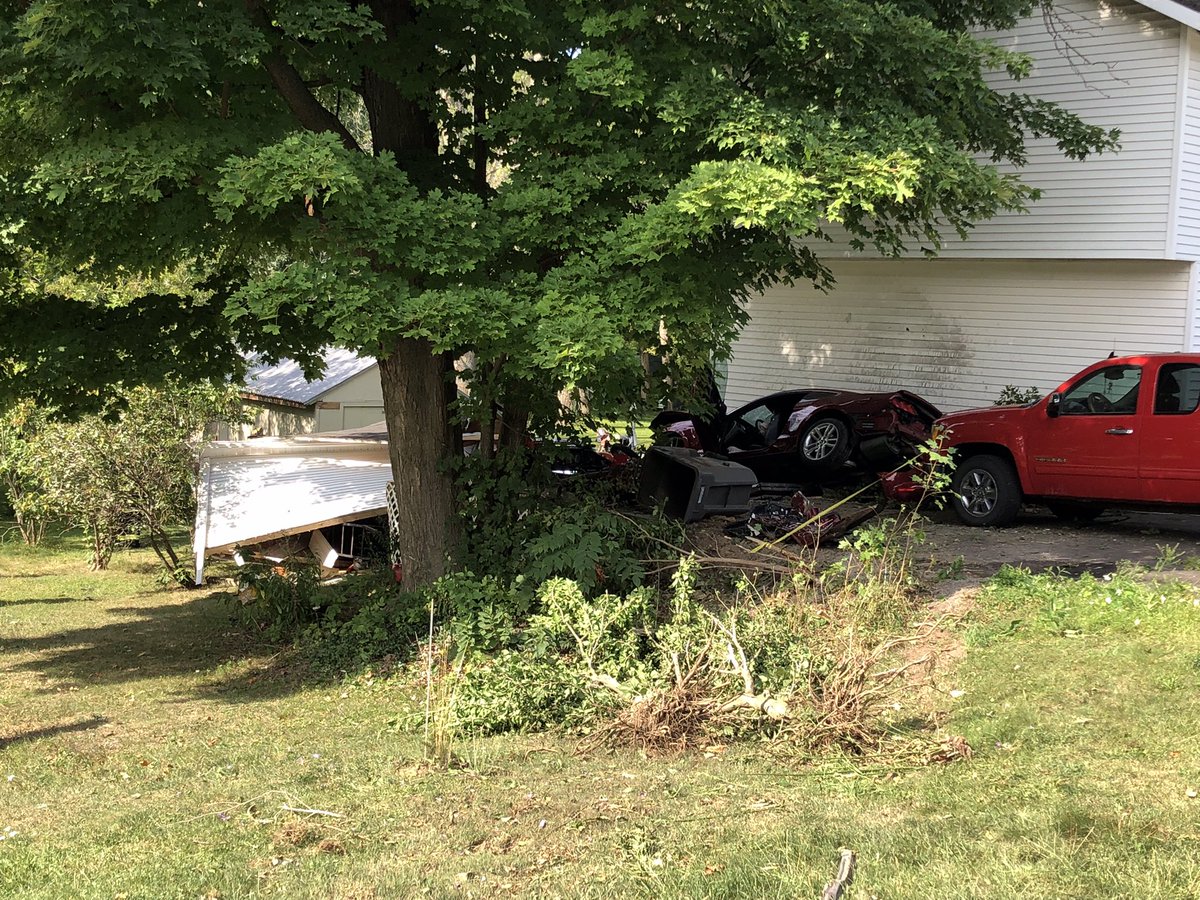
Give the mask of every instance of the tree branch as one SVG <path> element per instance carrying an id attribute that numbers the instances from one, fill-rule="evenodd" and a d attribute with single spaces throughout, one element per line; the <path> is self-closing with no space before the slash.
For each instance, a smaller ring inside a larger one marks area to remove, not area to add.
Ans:
<path id="1" fill-rule="evenodd" d="M 273 47 L 263 58 L 263 64 L 276 89 L 303 127 L 310 131 L 321 133 L 327 132 L 336 134 L 347 149 L 357 151 L 361 149 L 351 133 L 335 115 L 320 103 L 296 68 L 290 63 L 281 51 Z M 246 9 L 253 23 L 267 34 L 273 30 L 261 0 L 245 0 Z"/>

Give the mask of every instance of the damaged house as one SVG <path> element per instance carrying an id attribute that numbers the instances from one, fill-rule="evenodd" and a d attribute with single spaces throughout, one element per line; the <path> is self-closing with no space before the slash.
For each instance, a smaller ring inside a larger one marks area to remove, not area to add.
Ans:
<path id="1" fill-rule="evenodd" d="M 1090 123 L 1120 130 L 1120 150 L 1079 161 L 1065 158 L 1051 140 L 1032 139 L 1021 179 L 1044 193 L 1025 213 L 1006 213 L 978 225 L 964 241 L 951 232 L 937 258 L 925 259 L 915 246 L 907 258 L 893 259 L 852 248 L 844 234 L 812 246 L 837 279 L 833 291 L 824 295 L 805 283 L 774 288 L 749 301 L 750 322 L 736 342 L 724 392 L 731 407 L 773 390 L 831 386 L 869 392 L 903 387 L 917 392 L 944 411 L 991 404 L 1007 384 L 1048 390 L 1108 353 L 1196 351 L 1200 284 L 1200 0 L 1057 0 L 1008 31 L 991 36 L 1000 46 L 1029 54 L 1033 64 L 1029 77 L 1015 83 L 1002 71 L 990 77 L 996 88 L 1026 93 L 1062 104 Z"/>

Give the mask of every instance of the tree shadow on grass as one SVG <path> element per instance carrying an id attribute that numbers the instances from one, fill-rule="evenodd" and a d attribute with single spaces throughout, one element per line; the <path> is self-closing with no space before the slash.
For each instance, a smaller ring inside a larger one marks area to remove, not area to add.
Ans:
<path id="1" fill-rule="evenodd" d="M 45 679 L 40 693 L 55 693 L 66 684 L 80 687 L 121 685 L 157 679 L 178 679 L 186 682 L 173 691 L 167 702 L 187 703 L 198 699 L 231 704 L 263 702 L 292 695 L 310 686 L 339 682 L 339 674 L 312 666 L 305 651 L 272 643 L 235 618 L 230 609 L 234 594 L 213 593 L 181 601 L 168 601 L 155 605 L 123 606 L 107 605 L 97 611 L 97 616 L 112 616 L 112 621 L 31 636 L 0 638 L 0 682 L 8 673 L 35 673 Z"/>
<path id="2" fill-rule="evenodd" d="M 108 724 L 109 719 L 103 716 L 94 715 L 79 721 L 29 729 L 6 735 L 0 735 L 0 752 L 19 742 L 30 741 L 62 734 L 90 730 Z"/>
<path id="3" fill-rule="evenodd" d="M 211 594 L 182 601 L 145 606 L 107 606 L 96 615 L 115 617 L 110 621 L 85 627 L 75 627 L 32 636 L 0 638 L 0 678 L 7 672 L 33 672 L 49 680 L 46 692 L 56 691 L 63 681 L 79 685 L 115 685 L 160 678 L 205 676 L 242 659 L 271 653 L 275 649 L 234 622 L 225 599 L 229 595 Z"/>
<path id="4" fill-rule="evenodd" d="M 96 602 L 95 598 L 89 597 L 77 597 L 59 596 L 61 597 L 39 598 L 27 598 L 7 600 L 0 599 L 0 609 L 17 606 L 39 604 L 50 604 L 48 605 L 82 602 L 87 602 L 92 603 Z"/>

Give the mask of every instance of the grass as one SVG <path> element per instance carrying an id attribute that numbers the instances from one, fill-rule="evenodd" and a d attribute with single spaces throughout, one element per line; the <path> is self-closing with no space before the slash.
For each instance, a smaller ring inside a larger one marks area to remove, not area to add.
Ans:
<path id="1" fill-rule="evenodd" d="M 1200 892 L 1200 799 L 1189 798 L 1200 777 L 1200 590 L 1127 571 L 1108 581 L 1001 573 L 956 632 L 966 645 L 966 657 L 896 718 L 964 735 L 976 750 L 973 759 L 945 767 L 862 759 L 789 760 L 769 745 L 737 745 L 673 759 L 648 759 L 631 752 L 579 752 L 569 736 L 522 735 L 459 741 L 464 769 L 435 770 L 422 763 L 421 734 L 410 728 L 423 686 L 367 673 L 338 683 L 317 680 L 295 656 L 233 625 L 222 590 L 192 591 L 159 588 L 149 553 L 120 553 L 108 573 L 87 573 L 84 546 L 69 536 L 35 553 L 9 543 L 0 551 L 0 896 L 25 898 L 312 897 L 815 897 L 836 871 L 839 846 L 858 852 L 858 874 L 848 898 L 1197 896 Z"/>

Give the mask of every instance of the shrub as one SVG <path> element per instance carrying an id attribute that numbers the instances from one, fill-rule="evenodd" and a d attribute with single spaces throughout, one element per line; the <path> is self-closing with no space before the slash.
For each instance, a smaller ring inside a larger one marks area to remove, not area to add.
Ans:
<path id="1" fill-rule="evenodd" d="M 0 414 L 0 510 L 7 508 L 15 518 L 17 528 L 24 543 L 31 546 L 40 542 L 44 535 L 50 511 L 43 484 L 43 474 L 38 463 L 36 448 L 46 429 L 48 420 L 47 412 L 32 401 L 26 400 L 18 402 Z"/>
<path id="2" fill-rule="evenodd" d="M 234 391 L 227 386 L 173 384 L 162 388 L 136 387 L 114 400 L 103 415 L 86 416 L 73 423 L 57 423 L 47 426 L 33 446 L 31 463 L 41 474 L 37 489 L 51 513 L 86 531 L 92 541 L 92 569 L 105 569 L 122 535 L 130 533 L 144 534 L 170 578 L 190 586 L 191 578 L 174 546 L 171 533 L 194 522 L 198 446 L 205 425 L 211 420 L 241 415 Z"/>
<path id="3" fill-rule="evenodd" d="M 566 577 L 581 585 L 586 592 L 631 590 L 645 577 L 641 560 L 648 556 L 655 530 L 661 526 L 653 520 L 635 524 L 602 502 L 608 491 L 604 481 L 585 478 L 556 478 L 550 474 L 549 450 L 502 451 L 492 460 L 473 457 L 462 460 L 458 473 L 464 536 L 458 554 L 462 570 L 487 573 L 503 582 L 523 577 L 536 584 L 557 577 Z"/>
<path id="4" fill-rule="evenodd" d="M 315 565 L 290 563 L 280 566 L 258 563 L 253 563 L 240 568 L 237 575 L 238 593 L 234 601 L 236 612 L 273 640 L 281 641 L 293 639 L 303 626 L 317 619 L 321 611 L 319 572 Z"/>
<path id="5" fill-rule="evenodd" d="M 1008 383 L 1002 389 L 997 399 L 994 403 L 995 406 L 1019 406 L 1028 405 L 1036 402 L 1041 398 L 1041 393 L 1037 388 L 1032 386 L 1023 388 Z"/>

